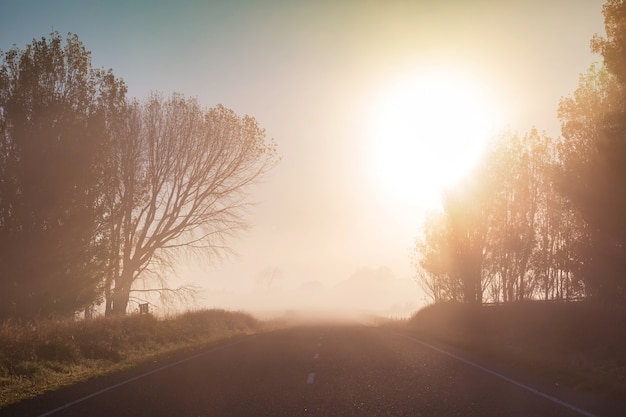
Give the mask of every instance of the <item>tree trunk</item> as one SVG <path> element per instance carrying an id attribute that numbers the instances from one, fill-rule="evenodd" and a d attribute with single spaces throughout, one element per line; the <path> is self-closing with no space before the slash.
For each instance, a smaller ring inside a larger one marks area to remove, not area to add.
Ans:
<path id="1" fill-rule="evenodd" d="M 112 297 L 111 310 L 110 312 L 112 316 L 121 316 L 125 315 L 128 307 L 130 290 L 123 288 L 116 289 Z"/>
<path id="2" fill-rule="evenodd" d="M 129 301 L 131 287 L 132 285 L 132 271 L 131 273 L 124 271 L 115 281 L 115 287 L 112 292 L 110 302 L 107 302 L 107 308 L 109 308 L 109 314 L 113 316 L 122 316 L 126 314 Z"/>

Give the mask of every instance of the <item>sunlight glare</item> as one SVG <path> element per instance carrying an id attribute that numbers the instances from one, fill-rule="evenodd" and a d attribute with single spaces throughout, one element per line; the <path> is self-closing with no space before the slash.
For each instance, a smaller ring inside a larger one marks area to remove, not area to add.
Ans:
<path id="1" fill-rule="evenodd" d="M 372 157 L 373 173 L 376 182 L 391 197 L 413 205 L 429 208 L 437 207 L 442 191 L 462 178 L 477 162 L 494 127 L 496 120 L 495 113 L 479 83 L 459 74 L 438 70 L 402 77 L 396 82 L 386 88 L 376 101 L 374 112 L 371 116 L 373 139 Z"/>

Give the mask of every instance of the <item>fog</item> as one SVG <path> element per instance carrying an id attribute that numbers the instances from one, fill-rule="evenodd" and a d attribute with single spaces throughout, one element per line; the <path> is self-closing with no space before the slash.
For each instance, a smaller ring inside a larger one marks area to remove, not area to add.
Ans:
<path id="1" fill-rule="evenodd" d="M 123 7 L 116 3 L 80 5 L 67 2 L 28 2 L 3 5 L 0 15 L 0 49 L 7 50 L 48 34 L 51 29 L 76 33 L 92 53 L 94 66 L 109 68 L 127 83 L 130 95 L 143 99 L 152 91 L 179 92 L 209 107 L 221 103 L 240 114 L 255 117 L 268 136 L 276 141 L 281 162 L 249 191 L 248 228 L 228 243 L 232 253 L 222 259 L 182 257 L 165 277 L 170 289 L 186 284 L 198 290 L 188 304 L 157 304 L 156 311 L 164 313 L 187 308 L 214 307 L 249 310 L 264 316 L 289 311 L 356 311 L 391 317 L 406 317 L 429 301 L 415 281 L 410 255 L 426 214 L 439 208 L 443 180 L 412 169 L 412 165 L 452 168 L 459 164 L 445 158 L 445 153 L 421 155 L 414 147 L 397 146 L 396 156 L 377 166 L 377 155 L 390 141 L 388 136 L 375 134 L 382 99 L 392 87 L 411 85 L 425 73 L 449 72 L 467 81 L 483 97 L 490 129 L 526 130 L 534 126 L 556 137 L 560 133 L 556 112 L 559 99 L 575 90 L 580 73 L 598 58 L 589 53 L 589 38 L 603 31 L 602 1 L 481 1 L 471 2 L 281 2 L 257 3 L 184 1 L 172 3 L 134 2 Z M 395 161 L 406 161 L 405 178 L 390 178 Z M 428 142 L 431 132 L 419 132 L 425 148 L 442 146 Z M 454 124 L 456 119 L 437 118 L 438 125 Z M 421 103 L 422 114 L 430 107 Z M 470 104 L 476 96 L 463 98 Z M 447 148 L 461 145 L 449 142 Z"/>
<path id="2" fill-rule="evenodd" d="M 411 280 L 404 280 L 394 277 L 389 269 L 383 267 L 378 269 L 362 268 L 357 270 L 346 279 L 335 284 L 325 284 L 318 280 L 307 281 L 295 284 L 293 279 L 279 275 L 272 283 L 259 279 L 255 287 L 247 291 L 207 291 L 202 293 L 203 301 L 209 305 L 234 309 L 244 309 L 261 316 L 279 315 L 287 311 L 310 312 L 334 312 L 338 314 L 370 314 L 385 317 L 406 317 L 415 312 L 420 303 L 417 283 Z"/>

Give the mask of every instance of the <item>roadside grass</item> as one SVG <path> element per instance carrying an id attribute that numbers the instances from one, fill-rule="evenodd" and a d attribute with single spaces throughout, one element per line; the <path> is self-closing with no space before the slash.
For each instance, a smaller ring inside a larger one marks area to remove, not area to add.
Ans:
<path id="1" fill-rule="evenodd" d="M 526 302 L 491 306 L 474 306 L 458 303 L 445 303 L 428 306 L 417 312 L 407 323 L 407 327 L 417 334 L 462 348 L 501 362 L 539 374 L 557 383 L 610 398 L 626 399 L 626 306 L 612 306 L 586 302 L 554 303 Z"/>
<path id="2" fill-rule="evenodd" d="M 59 388 L 98 376 L 122 370 L 164 355 L 194 349 L 239 335 L 255 333 L 263 330 L 263 324 L 247 313 L 221 310 L 201 310 L 161 319 L 148 315 L 135 315 L 113 318 L 101 318 L 85 321 L 43 321 L 32 323 L 22 323 L 10 321 L 0 323 L 0 408 Z"/>

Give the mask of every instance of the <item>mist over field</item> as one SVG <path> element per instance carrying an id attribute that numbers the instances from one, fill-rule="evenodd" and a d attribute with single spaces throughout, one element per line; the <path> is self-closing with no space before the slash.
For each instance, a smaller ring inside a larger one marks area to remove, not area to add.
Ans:
<path id="1" fill-rule="evenodd" d="M 350 1 L 331 6 L 299 4 L 237 7 L 227 4 L 184 4 L 132 10 L 120 20 L 115 7 L 91 6 L 68 14 L 51 5 L 7 7 L 2 28 L 2 146 L 0 316 L 27 318 L 67 317 L 77 314 L 125 315 L 148 303 L 153 313 L 163 315 L 192 308 L 215 307 L 262 312 L 302 309 L 357 310 L 404 318 L 430 302 L 459 301 L 478 304 L 534 300 L 574 300 L 623 294 L 617 272 L 623 266 L 620 251 L 621 169 L 613 157 L 623 150 L 608 129 L 619 129 L 622 67 L 610 52 L 618 49 L 617 2 L 527 4 L 403 4 L 358 6 Z M 18 25 L 34 14 L 66 30 L 41 35 L 41 24 Z M 102 18 L 91 23 L 80 11 L 90 10 Z M 108 31 L 110 21 L 116 21 L 119 31 Z M 171 32 L 176 26 L 196 29 Z"/>
<path id="2" fill-rule="evenodd" d="M 275 281 L 269 282 L 259 279 L 255 288 L 247 292 L 224 291 L 218 292 L 207 291 L 202 294 L 203 302 L 212 305 L 237 309 L 243 309 L 264 316 L 280 313 L 286 311 L 299 311 L 320 312 L 327 311 L 339 313 L 357 313 L 399 318 L 411 316 L 420 305 L 418 284 L 412 280 L 402 280 L 395 277 L 388 268 L 381 267 L 376 269 L 362 268 L 356 271 L 347 279 L 336 284 L 325 284 L 318 280 L 304 282 L 298 285 L 292 284 L 293 280 L 278 275 Z"/>

